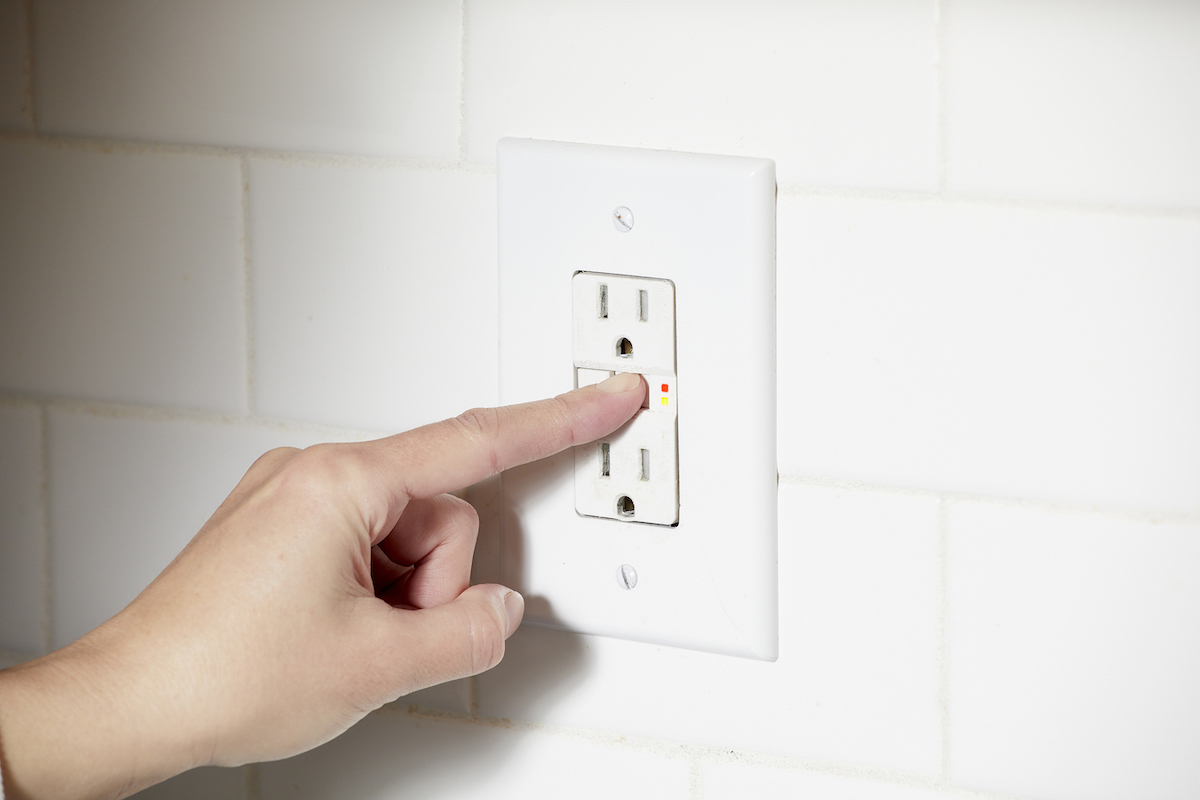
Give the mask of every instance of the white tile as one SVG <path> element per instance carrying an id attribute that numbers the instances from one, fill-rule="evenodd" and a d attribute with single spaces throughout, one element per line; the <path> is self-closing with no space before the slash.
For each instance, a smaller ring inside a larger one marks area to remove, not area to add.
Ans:
<path id="1" fill-rule="evenodd" d="M 45 574 L 44 557 L 44 529 L 42 503 L 40 412 L 34 407 L 0 407 L 0 648 L 17 651 L 40 652 L 45 644 L 43 623 Z"/>
<path id="2" fill-rule="evenodd" d="M 192 770 L 131 796 L 137 800 L 218 800 L 244 800 L 247 796 L 247 775 L 245 769 L 234 769 L 210 767 Z"/>
<path id="3" fill-rule="evenodd" d="M 954 0 L 945 4 L 945 24 L 948 121 L 948 184 L 953 191 L 1075 200 L 1160 205 L 1200 206 L 1200 47 L 1200 5 L 1188 2 L 1119 0 L 1098 3 L 1087 0 Z"/>
<path id="4" fill-rule="evenodd" d="M 873 0 L 699 4 L 679 0 L 651 3 L 624 0 L 599 4 L 563 4 L 547 0 L 500 3 L 469 2 L 465 10 L 467 159 L 493 163 L 497 138 L 514 136 L 775 158 L 780 183 L 929 190 L 937 186 L 937 148 L 935 3 L 931 0 L 878 3 Z"/>
<path id="5" fill-rule="evenodd" d="M 339 2 L 335 9 L 317 0 L 268 0 L 251 4 L 228 0 L 192 0 L 163 4 L 147 0 L 127 0 L 83 5 L 65 0 L 48 0 L 37 5 L 36 72 L 39 129 L 49 132 L 132 139 L 451 159 L 457 155 L 461 29 L 459 3 L 455 0 L 389 4 L 362 0 Z"/>
<path id="6" fill-rule="evenodd" d="M 972 205 L 791 198 L 780 202 L 778 290 L 779 454 L 781 473 L 892 485 L 1156 509 L 1195 510 L 1200 504 L 1200 251 L 1200 224 L 1187 221 L 1010 209 Z"/>
<path id="7" fill-rule="evenodd" d="M 617 745 L 454 720 L 421 718 L 391 713 L 372 714 L 337 740 L 301 756 L 259 766 L 263 800 L 346 798 L 379 800 L 415 797 L 454 800 L 488 799 L 557 800 L 563 797 L 602 800 L 618 797 L 634 800 L 688 799 L 688 763 L 680 759 L 666 759 Z"/>
<path id="8" fill-rule="evenodd" d="M 513 637 L 501 665 L 477 679 L 480 715 L 590 728 L 712 746 L 934 774 L 940 769 L 940 726 L 937 702 L 938 524 L 935 499 L 782 485 L 780 508 L 780 657 L 773 663 L 673 649 L 601 637 L 588 637 L 525 626 Z"/>
<path id="9" fill-rule="evenodd" d="M 256 160 L 250 170 L 256 407 L 260 413 L 380 430 L 402 429 L 454 415 L 473 405 L 495 405 L 497 394 L 497 293 L 495 185 L 493 177 L 453 172 L 298 165 Z"/>
<path id="10" fill-rule="evenodd" d="M 240 182 L 237 161 L 205 156 L 87 152 L 49 145 L 7 142 L 0 144 L 0 270 L 0 340 L 0 386 L 21 391 L 91 397 L 118 401 L 230 410 L 244 409 L 246 391 Z"/>
<path id="11" fill-rule="evenodd" d="M 306 446 L 315 442 L 312 435 L 249 427 L 189 421 L 165 421 L 119 418 L 55 411 L 50 414 L 49 433 L 55 646 L 64 645 L 101 623 L 125 606 L 166 566 L 208 519 L 259 455 L 277 446 Z"/>
<path id="12" fill-rule="evenodd" d="M 1200 586 L 1200 526 L 1130 521 L 970 503 L 953 503 L 949 512 L 949 750 L 952 783 L 968 787 L 1050 800 L 1104 800 L 1133 797 L 1186 798 L 1200 797 L 1200 644 Z"/>
<path id="13" fill-rule="evenodd" d="M 26 12 L 27 8 L 26 0 L 0 0 L 0 128 L 29 130 L 31 126 L 28 91 L 29 69 L 29 42 Z"/>
<path id="14" fill-rule="evenodd" d="M 745 800 L 749 798 L 810 798 L 824 800 L 934 800 L 951 797 L 941 792 L 867 779 L 820 774 L 733 763 L 711 763 L 703 765 L 701 776 L 704 800 Z"/>

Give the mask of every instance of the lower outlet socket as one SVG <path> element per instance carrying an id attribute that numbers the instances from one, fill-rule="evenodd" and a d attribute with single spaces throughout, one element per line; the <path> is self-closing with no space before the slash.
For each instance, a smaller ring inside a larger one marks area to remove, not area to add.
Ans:
<path id="1" fill-rule="evenodd" d="M 661 411 L 661 402 L 658 409 L 643 409 L 625 426 L 599 442 L 575 448 L 575 496 L 577 512 L 584 515 L 660 525 L 676 525 L 679 519 L 678 491 L 677 430 L 675 413 Z"/>

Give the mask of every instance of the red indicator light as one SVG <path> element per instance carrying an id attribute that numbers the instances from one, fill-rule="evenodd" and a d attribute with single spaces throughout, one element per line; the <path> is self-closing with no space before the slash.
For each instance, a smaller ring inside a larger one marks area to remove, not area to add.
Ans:
<path id="1" fill-rule="evenodd" d="M 662 386 L 661 391 L 665 393 L 669 391 L 669 387 L 668 384 L 663 383 Z"/>

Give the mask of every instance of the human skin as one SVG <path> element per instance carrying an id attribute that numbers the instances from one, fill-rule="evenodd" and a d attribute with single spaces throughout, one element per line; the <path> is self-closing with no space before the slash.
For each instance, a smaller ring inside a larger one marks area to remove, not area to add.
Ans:
<path id="1" fill-rule="evenodd" d="M 547 400 L 496 409 L 475 409 L 455 418 L 377 441 L 269 451 L 256 462 L 186 548 L 125 610 L 79 640 L 43 658 L 0 672 L 0 762 L 7 800 L 70 800 L 123 797 L 195 766 L 239 764 L 290 757 L 334 738 L 376 708 L 415 690 L 490 669 L 502 659 L 506 640 L 520 623 L 525 603 L 518 593 L 499 585 L 468 585 L 479 519 L 470 505 L 448 493 L 499 472 L 604 436 L 620 426 L 640 408 L 647 390 L 641 377 L 627 374 Z"/>

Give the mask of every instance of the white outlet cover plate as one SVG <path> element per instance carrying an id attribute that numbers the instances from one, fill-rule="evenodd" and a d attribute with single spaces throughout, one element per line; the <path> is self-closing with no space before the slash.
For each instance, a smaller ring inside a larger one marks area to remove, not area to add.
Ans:
<path id="1" fill-rule="evenodd" d="M 673 280 L 676 308 L 676 393 L 679 452 L 679 523 L 669 527 L 582 516 L 574 505 L 574 456 L 571 451 L 505 472 L 502 479 L 502 580 L 525 595 L 527 623 L 770 661 L 778 655 L 777 494 L 775 350 L 775 170 L 771 160 L 645 150 L 507 138 L 498 143 L 500 401 L 506 405 L 553 396 L 573 388 L 572 329 L 572 277 L 578 270 Z M 618 208 L 631 210 L 634 225 L 626 232 L 613 222 Z M 626 589 L 620 576 L 624 564 L 636 569 L 637 586 Z"/>

